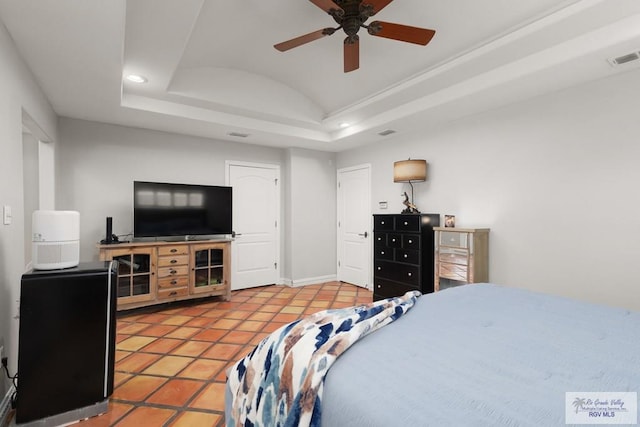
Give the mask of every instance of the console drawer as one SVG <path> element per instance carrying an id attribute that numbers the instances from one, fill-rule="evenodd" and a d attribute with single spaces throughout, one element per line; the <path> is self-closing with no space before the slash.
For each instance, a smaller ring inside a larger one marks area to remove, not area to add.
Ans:
<path id="1" fill-rule="evenodd" d="M 163 256 L 158 258 L 158 267 L 167 267 L 181 265 L 187 265 L 189 261 L 189 255 L 176 255 L 174 256 Z"/>
<path id="2" fill-rule="evenodd" d="M 158 268 L 158 278 L 161 279 L 166 277 L 183 276 L 181 275 L 188 276 L 188 266 L 184 265 L 183 266 L 163 267 Z"/>
<path id="3" fill-rule="evenodd" d="M 178 287 L 184 287 L 188 286 L 188 281 L 189 283 L 188 276 L 184 276 L 169 277 L 165 277 L 158 280 L 158 287 L 162 289 Z"/>
<path id="4" fill-rule="evenodd" d="M 188 245 L 178 245 L 174 246 L 158 246 L 158 255 L 161 256 L 184 255 L 188 255 Z"/>
<path id="5" fill-rule="evenodd" d="M 188 290 L 187 286 L 182 288 L 177 288 L 161 289 L 157 291 L 157 299 L 167 299 L 179 297 L 188 295 Z"/>

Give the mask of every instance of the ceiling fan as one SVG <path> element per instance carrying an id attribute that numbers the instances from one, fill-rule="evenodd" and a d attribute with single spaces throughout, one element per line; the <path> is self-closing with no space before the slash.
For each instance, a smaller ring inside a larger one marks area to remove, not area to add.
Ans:
<path id="1" fill-rule="evenodd" d="M 434 30 L 427 29 L 380 21 L 374 21 L 367 25 L 364 23 L 394 0 L 309 0 L 314 4 L 329 14 L 339 26 L 335 28 L 329 27 L 309 33 L 275 45 L 276 49 L 283 52 L 326 36 L 332 35 L 335 31 L 342 29 L 347 35 L 344 41 L 344 73 L 359 69 L 359 39 L 358 32 L 360 28 L 366 28 L 370 35 L 423 45 L 427 45 L 435 34 Z"/>

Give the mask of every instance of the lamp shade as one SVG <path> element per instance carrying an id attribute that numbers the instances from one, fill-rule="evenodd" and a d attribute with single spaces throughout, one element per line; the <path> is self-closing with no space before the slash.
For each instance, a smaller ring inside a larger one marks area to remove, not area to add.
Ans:
<path id="1" fill-rule="evenodd" d="M 424 181 L 426 180 L 427 164 L 425 160 L 414 160 L 410 159 L 401 161 L 394 162 L 394 182 L 407 182 Z"/>

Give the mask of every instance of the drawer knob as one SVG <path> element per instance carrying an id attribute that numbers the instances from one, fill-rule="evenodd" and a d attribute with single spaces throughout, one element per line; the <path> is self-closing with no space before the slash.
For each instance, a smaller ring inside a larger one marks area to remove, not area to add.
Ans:
<path id="1" fill-rule="evenodd" d="M 381 267 L 377 267 L 377 270 L 380 271 L 381 269 Z"/>
<path id="2" fill-rule="evenodd" d="M 169 262 L 171 262 L 173 264 L 177 263 L 177 260 L 173 259 Z"/>
<path id="3" fill-rule="evenodd" d="M 411 239 L 407 242 L 411 244 L 413 241 Z"/>
<path id="4" fill-rule="evenodd" d="M 393 237 L 392 242 L 395 242 L 397 240 L 394 238 Z"/>
<path id="5" fill-rule="evenodd" d="M 411 277 L 412 275 L 411 271 L 410 273 L 409 271 L 408 276 Z"/>
<path id="6" fill-rule="evenodd" d="M 177 251 L 178 250 L 174 248 L 169 251 L 172 253 L 176 253 Z"/>
<path id="7" fill-rule="evenodd" d="M 171 271 L 170 269 L 170 274 L 176 274 L 177 272 L 177 271 L 172 269 Z"/>
<path id="8" fill-rule="evenodd" d="M 380 252 L 382 256 L 383 255 L 386 253 L 383 251 Z"/>
<path id="9" fill-rule="evenodd" d="M 178 294 L 176 293 L 178 292 L 174 291 L 170 293 L 169 296 L 174 296 Z"/>
<path id="10" fill-rule="evenodd" d="M 406 220 L 404 223 L 405 226 L 409 224 L 408 223 Z"/>
<path id="11" fill-rule="evenodd" d="M 381 287 L 381 285 L 377 285 L 377 288 L 380 289 Z"/>
<path id="12" fill-rule="evenodd" d="M 177 284 L 177 281 L 176 280 L 172 280 L 171 283 L 173 285 Z"/>
<path id="13" fill-rule="evenodd" d="M 404 254 L 404 258 L 407 258 L 409 256 L 406 254 Z"/>

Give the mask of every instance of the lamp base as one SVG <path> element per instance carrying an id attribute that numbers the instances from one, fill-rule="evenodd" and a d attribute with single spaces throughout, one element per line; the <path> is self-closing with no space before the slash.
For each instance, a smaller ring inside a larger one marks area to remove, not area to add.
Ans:
<path id="1" fill-rule="evenodd" d="M 401 214 L 420 214 L 421 212 L 415 208 L 413 207 L 408 207 L 402 211 Z"/>
<path id="2" fill-rule="evenodd" d="M 420 214 L 420 212 L 417 208 L 413 202 L 413 192 L 412 190 L 412 195 L 411 202 L 409 202 L 409 200 L 408 196 L 406 192 L 402 193 L 405 199 L 402 203 L 407 207 L 400 213 L 405 214 Z"/>

